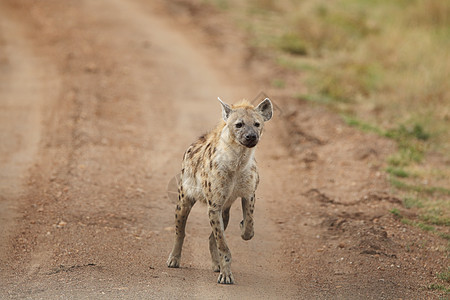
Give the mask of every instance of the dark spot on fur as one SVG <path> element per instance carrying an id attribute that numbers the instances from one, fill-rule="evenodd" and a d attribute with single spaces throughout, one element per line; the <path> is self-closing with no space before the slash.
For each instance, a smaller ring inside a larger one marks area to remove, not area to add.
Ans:
<path id="1" fill-rule="evenodd" d="M 176 207 L 176 210 L 181 210 L 181 208 L 178 204 Z"/>
<path id="2" fill-rule="evenodd" d="M 203 134 L 203 135 L 199 137 L 198 141 L 201 142 L 207 141 L 206 140 L 206 134 Z"/>
<path id="3" fill-rule="evenodd" d="M 208 204 L 211 205 L 212 204 L 210 199 L 209 201 L 208 199 Z"/>
<path id="4" fill-rule="evenodd" d="M 212 150 L 210 147 L 207 152 L 208 152 L 208 157 L 211 157 L 212 155 Z"/>
<path id="5" fill-rule="evenodd" d="M 201 150 L 201 146 L 196 147 L 193 151 L 192 154 L 193 155 L 194 155 L 200 151 Z"/>
<path id="6" fill-rule="evenodd" d="M 195 176 L 196 175 L 200 165 L 200 159 L 197 159 L 193 165 L 193 169 L 192 167 L 194 178 Z"/>

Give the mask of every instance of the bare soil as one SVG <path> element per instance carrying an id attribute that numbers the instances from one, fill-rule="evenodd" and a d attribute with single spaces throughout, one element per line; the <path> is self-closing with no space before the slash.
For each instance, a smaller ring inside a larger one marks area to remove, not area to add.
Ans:
<path id="1" fill-rule="evenodd" d="M 0 7 L 0 298 L 53 299 L 213 299 L 435 299 L 440 293 L 426 288 L 436 280 L 435 274 L 448 267 L 444 240 L 400 223 L 389 211 L 402 202 L 388 186 L 383 170 L 385 158 L 396 149 L 392 142 L 348 128 L 334 113 L 291 98 L 290 88 L 301 88 L 286 72 L 271 64 L 267 57 L 247 46 L 247 39 L 218 12 L 198 1 L 146 1 L 142 0 L 46 1 L 4 0 Z M 263 90 L 276 104 L 275 118 L 269 123 L 257 151 L 262 180 L 257 195 L 255 238 L 247 242 L 241 240 L 238 225 L 241 214 L 239 204 L 232 209 L 227 239 L 234 258 L 232 267 L 237 283 L 229 287 L 216 284 L 217 274 L 210 269 L 208 238 L 210 230 L 205 207 L 197 204 L 189 218 L 181 269 L 168 269 L 165 264 L 172 245 L 174 211 L 170 182 L 179 171 L 182 154 L 189 144 L 219 120 L 220 112 L 217 96 L 230 103 L 244 98 L 257 100 Z M 289 86 L 277 90 L 269 84 L 274 75 L 284 77 Z"/>

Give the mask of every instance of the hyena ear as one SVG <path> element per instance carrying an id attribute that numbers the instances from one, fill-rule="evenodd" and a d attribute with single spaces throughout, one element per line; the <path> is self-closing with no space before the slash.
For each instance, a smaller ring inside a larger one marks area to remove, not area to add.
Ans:
<path id="1" fill-rule="evenodd" d="M 222 116 L 225 122 L 226 122 L 232 110 L 230 106 L 222 101 L 218 96 L 218 99 L 220 102 L 222 106 Z"/>
<path id="2" fill-rule="evenodd" d="M 272 104 L 269 98 L 265 98 L 255 109 L 255 111 L 262 115 L 264 119 L 265 122 L 270 120 L 272 118 L 273 112 Z"/>

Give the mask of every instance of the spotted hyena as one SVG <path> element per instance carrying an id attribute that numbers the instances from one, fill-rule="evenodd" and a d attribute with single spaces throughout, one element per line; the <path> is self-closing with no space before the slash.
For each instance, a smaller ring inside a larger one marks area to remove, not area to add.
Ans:
<path id="1" fill-rule="evenodd" d="M 220 273 L 217 283 L 228 284 L 233 284 L 234 280 L 231 270 L 231 254 L 226 242 L 224 232 L 227 227 L 232 203 L 239 197 L 242 201 L 243 219 L 240 223 L 242 239 L 249 240 L 254 236 L 253 217 L 255 201 L 255 192 L 259 182 L 259 177 L 254 155 L 256 146 L 262 134 L 264 123 L 272 118 L 273 111 L 271 101 L 267 98 L 256 107 L 245 101 L 231 106 L 221 101 L 223 122 L 210 132 L 202 136 L 188 148 L 184 155 L 183 159 L 178 201 L 175 214 L 175 242 L 167 263 L 168 267 L 177 268 L 180 264 L 181 253 L 185 234 L 185 225 L 192 206 L 198 201 L 206 203 L 212 232 L 209 238 L 209 245 L 212 261 L 213 270 Z"/>

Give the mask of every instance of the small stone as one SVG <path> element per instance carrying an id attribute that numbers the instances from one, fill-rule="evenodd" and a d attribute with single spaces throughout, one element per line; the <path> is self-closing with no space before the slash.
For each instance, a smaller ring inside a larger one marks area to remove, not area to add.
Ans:
<path id="1" fill-rule="evenodd" d="M 56 226 L 58 228 L 62 228 L 68 224 L 64 221 L 60 221 Z"/>
<path id="2" fill-rule="evenodd" d="M 96 64 L 94 63 L 90 63 L 85 66 L 85 71 L 91 73 L 96 73 L 98 70 L 98 68 Z"/>

